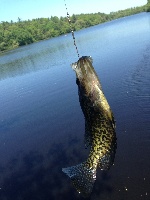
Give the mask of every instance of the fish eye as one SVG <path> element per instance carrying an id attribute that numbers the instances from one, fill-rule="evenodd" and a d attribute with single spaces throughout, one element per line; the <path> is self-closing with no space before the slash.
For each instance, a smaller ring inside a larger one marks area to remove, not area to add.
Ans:
<path id="1" fill-rule="evenodd" d="M 71 66 L 73 70 L 76 70 L 77 66 L 77 62 L 73 63 L 72 62 Z"/>

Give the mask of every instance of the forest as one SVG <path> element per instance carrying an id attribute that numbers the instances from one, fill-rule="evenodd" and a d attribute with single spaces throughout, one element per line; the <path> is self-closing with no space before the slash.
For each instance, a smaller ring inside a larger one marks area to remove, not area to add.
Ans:
<path id="1" fill-rule="evenodd" d="M 0 53 L 9 50 L 25 45 L 29 44 L 54 37 L 64 34 L 70 33 L 70 26 L 67 17 L 62 17 L 58 18 L 57 16 L 52 16 L 49 18 L 40 18 L 24 21 L 22 21 L 18 16 L 18 21 L 16 22 L 10 21 L 12 22 L 2 21 L 0 24 Z M 150 0 L 148 0 L 147 4 L 143 6 L 139 7 L 136 7 L 124 10 L 121 10 L 117 12 L 112 12 L 109 14 L 102 13 L 98 12 L 98 13 L 74 15 L 74 13 L 71 17 L 70 16 L 72 29 L 75 31 L 92 26 L 99 24 L 116 19 L 127 16 L 135 14 L 142 12 L 150 12 Z"/>

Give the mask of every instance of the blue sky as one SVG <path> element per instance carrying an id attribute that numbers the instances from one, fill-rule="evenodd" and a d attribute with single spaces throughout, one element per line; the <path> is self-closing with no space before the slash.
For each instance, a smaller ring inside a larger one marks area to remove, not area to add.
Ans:
<path id="1" fill-rule="evenodd" d="M 6 21 L 10 22 L 11 20 L 16 21 L 17 21 L 18 17 L 22 20 L 26 20 L 36 18 L 56 16 L 60 17 L 61 16 L 66 16 L 66 12 L 64 0 L 0 0 L 0 22 L 2 21 Z M 74 14 L 87 13 L 94 13 L 99 12 L 110 13 L 110 12 L 119 10 L 143 5 L 147 3 L 147 0 L 65 0 L 68 8 L 68 11 L 70 15 Z"/>

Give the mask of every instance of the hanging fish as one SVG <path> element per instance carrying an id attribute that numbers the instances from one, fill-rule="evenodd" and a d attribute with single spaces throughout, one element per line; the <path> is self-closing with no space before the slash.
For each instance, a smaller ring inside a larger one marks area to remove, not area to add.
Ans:
<path id="1" fill-rule="evenodd" d="M 79 164 L 75 166 L 64 168 L 61 170 L 65 173 L 70 177 L 73 184 L 76 189 L 80 193 L 84 196 L 88 196 L 92 191 L 94 183 L 96 179 L 96 171 L 98 167 L 102 170 L 106 170 L 110 168 L 114 161 L 115 154 L 116 150 L 116 143 L 115 122 L 114 117 L 110 107 L 105 97 L 98 77 L 92 65 L 92 58 L 89 56 L 84 56 L 79 59 L 76 63 L 72 64 L 72 67 L 76 74 L 76 82 L 78 86 L 78 90 L 80 105 L 84 115 L 85 119 L 85 143 L 86 147 L 90 146 L 90 152 L 88 157 L 86 161 Z"/>

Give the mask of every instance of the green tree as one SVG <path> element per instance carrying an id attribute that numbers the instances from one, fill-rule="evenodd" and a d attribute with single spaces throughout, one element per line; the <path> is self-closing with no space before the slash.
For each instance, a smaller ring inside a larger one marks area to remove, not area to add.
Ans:
<path id="1" fill-rule="evenodd" d="M 10 24 L 9 22 L 2 21 L 0 24 L 0 52 L 15 48 L 19 46 L 26 45 L 34 42 L 53 37 L 63 34 L 69 33 L 71 30 L 67 17 L 61 17 L 59 18 L 55 16 L 51 16 L 50 18 L 39 18 L 31 20 L 24 21 L 22 20 L 18 16 L 18 20 L 16 23 L 11 20 Z M 93 14 L 84 14 L 76 15 L 74 14 L 70 17 L 71 21 L 71 26 L 73 30 L 77 30 L 98 24 L 108 21 L 116 19 L 122 17 L 135 14 L 138 13 L 148 11 L 150 12 L 150 0 L 148 0 L 146 5 L 140 7 L 130 8 L 125 10 L 121 10 L 117 12 L 111 12 L 110 14 L 100 13 L 100 12 Z"/>
<path id="2" fill-rule="evenodd" d="M 147 3 L 147 12 L 150 12 L 150 0 L 148 0 Z"/>
<path id="3" fill-rule="evenodd" d="M 16 42 L 17 42 L 19 46 L 26 45 L 32 43 L 33 43 L 34 40 L 31 34 L 26 30 L 18 30 L 20 31 L 16 32 L 16 36 L 17 36 Z"/>
<path id="4" fill-rule="evenodd" d="M 81 28 L 85 28 L 86 26 L 86 22 L 84 20 L 80 19 L 78 19 L 75 23 L 75 30 L 80 30 Z"/>
<path id="5" fill-rule="evenodd" d="M 77 17 L 74 13 L 71 17 L 71 22 L 74 23 L 77 21 Z"/>

